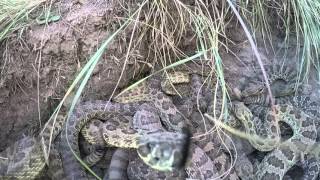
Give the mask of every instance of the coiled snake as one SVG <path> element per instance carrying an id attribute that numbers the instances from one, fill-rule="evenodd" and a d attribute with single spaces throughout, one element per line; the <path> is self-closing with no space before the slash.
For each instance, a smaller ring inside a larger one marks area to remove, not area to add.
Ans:
<path id="1" fill-rule="evenodd" d="M 306 179 L 315 179 L 319 172 L 319 165 L 310 151 L 316 143 L 317 133 L 316 127 L 319 127 L 319 104 L 310 100 L 310 97 L 302 95 L 298 95 L 294 97 L 287 96 L 294 92 L 292 87 L 297 87 L 294 77 L 295 73 L 287 71 L 293 79 L 289 81 L 289 84 L 283 84 L 283 76 L 278 76 L 272 80 L 277 83 L 276 87 L 271 85 L 275 98 L 276 96 L 274 109 L 269 108 L 271 102 L 266 90 L 261 91 L 261 87 L 259 91 L 265 93 L 255 94 L 252 96 L 247 95 L 242 99 L 244 103 L 240 105 L 243 111 L 238 113 L 240 118 L 244 124 L 247 123 L 246 131 L 250 134 L 258 134 L 276 140 L 269 144 L 264 142 L 259 144 L 256 140 L 251 140 L 252 144 L 260 150 L 272 150 L 263 160 L 259 166 L 256 175 L 258 179 L 282 179 L 287 171 L 294 165 L 298 163 L 302 156 L 300 155 L 306 155 L 307 159 L 303 162 L 303 166 L 306 171 L 303 178 Z M 280 140 L 280 135 L 279 122 L 282 121 L 286 123 L 292 128 L 293 136 L 282 142 Z M 256 120 L 252 119 L 254 113 L 256 116 Z M 250 109 L 244 106 L 246 103 Z M 261 132 L 254 132 L 257 130 Z M 259 148 L 259 146 L 264 148 Z"/>

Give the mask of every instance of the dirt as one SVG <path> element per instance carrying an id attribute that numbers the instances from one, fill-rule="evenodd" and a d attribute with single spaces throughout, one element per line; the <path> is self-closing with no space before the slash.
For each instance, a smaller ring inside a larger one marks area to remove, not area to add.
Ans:
<path id="1" fill-rule="evenodd" d="M 1 126 L 0 139 L 1 143 L 0 150 L 2 150 L 10 144 L 20 138 L 27 129 L 30 128 L 30 124 L 34 124 L 41 120 L 42 124 L 47 120 L 57 104 L 61 100 L 72 81 L 93 54 L 106 39 L 119 25 L 114 17 L 121 16 L 121 11 L 114 8 L 112 4 L 104 2 L 98 3 L 71 3 L 62 2 L 54 4 L 52 12 L 61 12 L 62 16 L 58 22 L 51 23 L 46 26 L 33 23 L 25 29 L 21 36 L 18 32 L 13 34 L 5 41 L 1 43 L 1 50 L 2 58 L 0 62 L 1 71 L 0 86 L 0 109 L 1 115 L 0 120 Z M 93 74 L 84 93 L 83 99 L 106 99 L 113 91 L 121 74 L 128 44 L 127 40 L 131 30 L 129 27 L 111 43 L 94 70 Z M 123 88 L 135 76 L 139 74 L 141 68 L 137 66 L 135 61 L 140 59 L 143 60 L 143 55 L 136 53 L 130 56 L 118 86 L 119 88 Z M 140 48 L 145 49 L 142 45 Z"/>
<path id="2" fill-rule="evenodd" d="M 100 46 L 119 26 L 119 17 L 125 17 L 124 10 L 115 2 L 103 1 L 91 2 L 80 1 L 61 1 L 53 4 L 52 12 L 61 14 L 60 20 L 46 25 L 39 25 L 34 21 L 22 31 L 17 31 L 0 44 L 1 57 L 0 62 L 1 75 L 0 80 L 0 151 L 23 136 L 33 126 L 38 123 L 42 125 L 46 122 L 56 106 L 60 101 L 73 80 L 93 54 Z M 147 61 L 146 56 L 148 52 L 148 40 L 142 39 L 141 47 L 136 47 L 136 52 L 129 53 L 129 60 L 124 68 L 124 61 L 133 29 L 130 25 L 125 31 L 115 38 L 104 53 L 96 68 L 84 92 L 82 100 L 101 99 L 108 99 L 117 85 L 116 93 L 148 70 L 140 62 Z M 239 24 L 231 22 L 226 30 L 228 37 L 236 43 L 227 45 L 231 50 L 221 49 L 220 54 L 224 64 L 226 80 L 235 87 L 247 77 L 255 75 L 252 67 L 258 67 L 253 51 Z M 273 40 L 276 54 L 269 45 L 259 44 L 258 49 L 264 63 L 268 64 L 282 59 L 283 51 L 279 48 L 283 39 L 274 35 Z M 319 99 L 319 86 L 316 82 L 316 77 L 314 72 L 304 90 L 306 94 L 310 94 Z M 292 47 L 285 59 L 292 65 L 297 63 L 299 57 L 295 55 Z M 197 48 L 190 38 L 189 44 L 185 45 L 186 52 Z M 41 8 L 33 15 L 37 16 L 42 12 Z"/>

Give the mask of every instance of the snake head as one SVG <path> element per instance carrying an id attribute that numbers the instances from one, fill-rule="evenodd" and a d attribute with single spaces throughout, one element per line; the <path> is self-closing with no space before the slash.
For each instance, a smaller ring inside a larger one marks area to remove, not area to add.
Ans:
<path id="1" fill-rule="evenodd" d="M 253 116 L 249 108 L 242 102 L 234 102 L 233 101 L 231 110 L 233 113 L 239 120 L 244 121 L 250 121 L 253 117 Z"/>
<path id="2" fill-rule="evenodd" d="M 258 83 L 253 85 L 252 85 L 248 87 L 241 92 L 241 95 L 243 98 L 256 95 L 264 94 L 266 90 L 266 87 L 264 83 Z"/>
<path id="3" fill-rule="evenodd" d="M 172 171 L 175 169 L 180 169 L 184 167 L 186 163 L 188 155 L 189 149 L 190 137 L 191 137 L 189 132 L 151 132 L 153 133 L 148 133 L 141 137 L 139 140 L 137 152 L 140 157 L 145 163 L 151 167 L 160 171 Z"/>
<path id="4" fill-rule="evenodd" d="M 281 78 L 276 78 L 273 80 L 271 80 L 270 85 L 270 89 L 274 97 L 280 97 L 290 95 L 294 93 L 300 85 L 302 83 L 297 83 L 289 82 Z M 266 84 L 261 82 L 257 83 L 259 84 L 255 84 L 248 87 L 241 92 L 241 97 L 244 98 L 251 96 L 255 96 L 264 95 L 268 94 L 268 90 Z"/>
<path id="5" fill-rule="evenodd" d="M 286 96 L 292 94 L 296 91 L 296 85 L 295 83 L 289 84 L 284 82 L 280 80 L 278 80 L 274 82 L 271 87 L 272 95 L 275 97 L 279 97 Z"/>

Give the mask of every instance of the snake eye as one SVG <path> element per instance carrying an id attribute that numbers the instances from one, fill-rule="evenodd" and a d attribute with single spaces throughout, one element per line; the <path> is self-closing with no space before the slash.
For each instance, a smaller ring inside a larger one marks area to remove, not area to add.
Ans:
<path id="1" fill-rule="evenodd" d="M 264 87 L 260 87 L 259 92 L 262 93 L 264 92 Z"/>
<path id="2" fill-rule="evenodd" d="M 154 160 L 156 162 L 157 162 L 161 159 L 158 157 L 154 157 L 153 161 Z"/>
<path id="3" fill-rule="evenodd" d="M 148 143 L 144 145 L 138 147 L 137 151 L 140 155 L 144 157 L 148 156 L 149 153 L 150 155 L 151 149 L 150 143 Z"/>

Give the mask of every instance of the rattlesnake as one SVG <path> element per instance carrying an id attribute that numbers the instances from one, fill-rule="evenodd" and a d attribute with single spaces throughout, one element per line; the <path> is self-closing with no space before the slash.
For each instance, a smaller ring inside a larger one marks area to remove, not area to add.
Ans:
<path id="1" fill-rule="evenodd" d="M 312 117 L 314 120 L 315 125 L 317 129 L 319 129 L 320 125 L 320 114 L 319 110 L 320 104 L 316 101 L 312 100 L 312 98 L 308 95 L 297 95 L 293 97 L 284 97 L 276 98 L 275 100 L 275 104 L 289 104 L 300 109 L 305 113 Z M 305 161 L 302 166 L 303 166 L 305 171 L 304 175 L 304 179 L 313 179 L 317 178 L 318 175 L 320 170 L 320 166 L 319 153 L 315 153 L 315 155 L 312 151 L 312 153 L 307 155 L 307 159 Z M 265 95 L 260 95 L 262 96 L 249 97 L 244 99 L 245 104 L 256 104 L 262 106 L 269 106 L 270 102 L 269 97 Z M 317 134 L 319 140 L 319 132 L 318 130 Z"/>
<path id="2" fill-rule="evenodd" d="M 286 96 L 295 91 L 291 91 L 290 93 L 282 93 L 294 86 L 295 80 L 290 82 L 292 83 L 285 84 L 279 80 L 277 87 L 272 84 L 271 89 L 274 89 L 273 94 L 276 98 L 274 103 L 278 106 L 288 106 L 289 104 L 289 109 L 293 109 L 298 112 L 298 118 L 289 119 L 290 125 L 294 132 L 294 136 L 287 141 L 282 144 L 269 155 L 264 159 L 260 167 L 259 173 L 262 174 L 267 175 L 267 171 L 271 171 L 271 177 L 278 178 L 282 178 L 285 172 L 294 164 L 298 161 L 299 153 L 306 154 L 315 142 L 315 137 L 317 133 L 314 129 L 319 126 L 319 112 L 318 108 L 320 107 L 318 103 L 310 100 L 310 97 L 303 95 L 298 95 L 294 97 Z M 265 115 L 268 108 L 271 104 L 270 98 L 264 89 L 264 93 L 256 94 L 252 96 L 243 96 L 243 102 L 249 105 L 250 110 L 256 111 L 255 114 Z M 301 163 L 305 171 L 303 179 L 316 179 L 319 173 L 320 167 L 320 162 L 313 153 L 306 155 L 306 159 Z M 278 157 L 282 154 L 280 153 L 293 150 L 295 159 L 290 162 L 286 156 Z M 301 142 L 302 139 L 296 138 L 294 143 L 290 141 L 298 134 L 302 134 L 301 137 L 305 135 L 310 137 L 309 141 Z M 283 168 L 278 167 L 274 168 L 272 165 L 275 161 L 276 158 L 280 158 L 277 160 L 283 164 Z M 302 120 L 302 126 L 310 126 L 307 130 L 300 127 L 300 129 L 296 126 L 292 126 L 292 125 L 301 123 Z M 300 147 L 302 143 L 305 148 L 301 149 Z M 310 118 L 315 121 L 305 121 Z M 255 121 L 258 123 L 265 123 L 260 121 Z M 264 172 L 261 169 L 267 169 Z M 303 118 L 299 118 L 301 114 Z M 282 78 L 287 78 L 285 77 L 279 77 Z M 279 79 L 275 79 L 276 81 Z M 257 88 L 261 91 L 261 89 Z M 253 92 L 255 91 L 249 90 Z"/>
<path id="3" fill-rule="evenodd" d="M 204 96 L 204 92 L 211 84 L 207 83 L 203 83 L 205 78 L 197 74 L 193 74 L 189 75 L 188 73 L 177 71 L 173 72 L 169 72 L 167 78 L 171 80 L 165 80 L 161 81 L 161 89 L 163 92 L 171 97 L 173 102 L 181 113 L 183 113 L 186 117 L 190 116 L 194 109 L 198 109 L 203 112 L 205 112 L 207 107 L 208 106 Z M 169 84 L 171 82 L 174 86 Z"/>
<path id="4" fill-rule="evenodd" d="M 251 163 L 246 156 L 248 149 L 242 147 L 240 142 L 237 142 L 235 148 L 226 136 L 226 134 L 217 131 L 209 133 L 205 130 L 209 130 L 216 125 L 212 122 L 208 121 L 208 119 L 204 117 L 202 113 L 215 114 L 220 117 L 222 104 L 220 90 L 218 89 L 217 102 L 214 102 L 214 98 L 212 97 L 215 93 L 213 91 L 215 83 L 211 84 L 204 84 L 202 78 L 197 74 L 192 74 L 190 79 L 191 87 L 189 93 L 182 97 L 182 103 L 177 103 L 178 110 L 183 109 L 184 113 L 195 127 L 193 133 L 194 137 L 193 142 L 206 152 L 216 167 L 220 178 L 233 180 L 236 179 L 243 178 L 253 173 Z M 236 125 L 234 116 L 229 116 L 228 120 L 224 120 L 230 125 Z M 238 151 L 240 156 L 234 158 L 235 151 Z M 205 81 L 209 81 L 212 79 L 208 79 Z M 215 104 L 215 108 L 211 106 Z M 229 153 L 231 157 L 227 154 Z"/>
<path id="5" fill-rule="evenodd" d="M 122 103 L 143 102 L 153 102 L 154 106 L 160 111 L 160 116 L 166 128 L 170 131 L 178 131 L 187 126 L 192 129 L 192 126 L 182 113 L 174 105 L 171 98 L 163 92 L 172 93 L 177 93 L 169 86 L 172 82 L 173 84 L 190 82 L 189 74 L 197 74 L 209 76 L 211 72 L 211 68 L 209 66 L 205 66 L 199 65 L 195 63 L 187 63 L 183 65 L 175 68 L 179 72 L 175 72 L 168 77 L 167 78 L 166 73 L 162 74 L 155 74 L 150 78 L 129 90 L 125 91 L 121 93 L 117 96 L 112 99 L 116 102 Z"/>
<path id="6" fill-rule="evenodd" d="M 47 146 L 50 142 L 50 137 L 54 140 L 59 133 L 63 123 L 64 119 L 62 116 L 58 116 L 54 122 L 52 118 L 52 120 L 47 122 L 44 129 L 38 136 L 28 135 L 17 141 L 12 145 L 2 152 L 1 151 L 0 156 L 5 158 L 0 160 L 0 175 L 1 179 L 33 179 L 41 174 L 46 165 L 45 152 Z M 52 159 L 56 154 L 54 147 L 48 157 Z M 51 161 L 48 166 L 54 166 L 57 161 Z M 51 129 L 55 129 L 54 130 L 51 135 Z"/>
<path id="7" fill-rule="evenodd" d="M 204 152 L 198 146 L 192 145 L 190 151 L 192 154 L 186 169 L 190 177 L 198 177 L 211 178 L 217 176 L 214 165 Z M 143 131 L 164 131 L 161 124 L 159 117 L 156 115 L 157 111 L 149 105 L 144 104 L 140 106 L 140 107 L 138 112 L 134 115 L 133 122 L 135 129 Z M 99 143 L 98 138 L 100 142 L 102 138 L 97 132 L 101 132 L 103 133 L 106 126 L 107 120 L 104 124 L 101 121 L 97 122 L 92 121 L 83 128 L 82 133 L 87 140 L 93 143 Z M 149 177 L 149 178 L 157 176 L 161 174 L 165 174 L 169 176 L 172 173 L 159 172 L 155 173 L 155 170 L 150 169 L 146 171 L 133 171 L 141 168 L 148 169 L 145 164 L 134 164 L 134 167 L 129 166 L 128 173 L 132 177 L 129 179 L 140 177 Z M 118 167 L 116 168 L 109 167 L 117 172 L 109 171 L 109 179 L 116 179 L 120 177 L 114 177 L 111 175 L 119 175 L 123 176 L 124 173 L 122 173 L 126 167 L 120 166 L 126 164 L 126 159 L 118 159 L 118 164 L 116 163 L 109 165 L 111 166 Z M 179 171 L 179 175 L 180 177 L 184 175 L 183 171 Z M 118 151 L 119 153 L 124 154 L 122 151 Z M 136 159 L 135 162 L 142 162 Z M 149 153 L 150 149 L 146 151 Z M 185 151 L 188 152 L 187 148 Z"/>
<path id="8" fill-rule="evenodd" d="M 138 148 L 137 151 L 139 155 L 148 165 L 161 170 L 170 170 L 173 168 L 179 168 L 179 166 L 183 165 L 183 154 L 180 159 L 173 157 L 184 149 L 187 144 L 187 138 L 184 134 L 178 133 L 172 133 L 166 132 L 162 133 L 155 132 L 142 136 L 134 130 L 129 128 L 128 121 L 125 120 L 120 122 L 111 119 L 108 124 L 104 127 L 104 139 L 108 145 L 120 147 L 134 148 Z M 74 156 L 72 152 L 75 152 L 79 157 L 79 152 L 78 139 L 81 128 L 93 117 L 102 116 L 109 113 L 119 113 L 126 116 L 133 116 L 133 115 L 137 109 L 137 104 L 122 104 L 100 101 L 95 101 L 93 102 L 86 102 L 78 105 L 63 130 L 61 147 L 62 161 L 64 170 L 68 178 L 87 179 L 86 173 L 83 168 Z M 171 149 L 171 154 L 167 155 L 166 159 L 160 158 L 156 155 L 150 154 L 149 153 L 145 154 L 139 149 L 144 149 L 150 142 L 156 145 L 150 148 L 151 152 L 159 150 L 162 151 L 166 149 L 160 149 L 165 145 L 170 144 L 170 145 L 174 144 L 176 149 Z M 67 146 L 69 141 L 71 149 Z"/>
<path id="9" fill-rule="evenodd" d="M 132 179 L 142 179 L 140 178 L 154 179 L 163 175 L 166 175 L 166 178 L 172 177 L 180 178 L 185 177 L 187 171 L 189 177 L 198 178 L 202 177 L 206 179 L 216 177 L 217 175 L 213 163 L 203 151 L 203 150 L 191 143 L 190 156 L 188 162 L 185 168 L 186 172 L 182 170 L 178 171 L 166 172 L 158 172 L 154 170 L 149 168 L 143 163 L 137 159 L 134 160 L 135 164 L 131 162 L 128 168 L 128 176 Z M 155 130 L 160 131 L 164 131 L 164 130 L 161 124 L 160 119 L 155 108 L 147 104 L 143 104 L 140 108 L 140 110 L 136 113 L 134 117 L 133 124 L 134 128 L 140 131 L 153 131 Z M 139 171 L 144 168 L 146 170 Z M 188 151 L 186 148 L 185 150 L 187 153 Z"/>
<path id="10" fill-rule="evenodd" d="M 134 112 L 135 108 L 133 105 L 113 104 L 105 105 L 106 103 L 102 101 L 96 101 L 94 102 L 86 102 L 78 106 L 75 112 L 68 123 L 68 128 L 64 128 L 62 132 L 64 133 L 68 133 L 68 139 L 63 134 L 58 135 L 64 122 L 64 118 L 59 118 L 57 122 L 50 120 L 46 125 L 44 129 L 39 136 L 26 136 L 1 153 L 1 157 L 5 157 L 0 162 L 0 177 L 3 179 L 33 179 L 41 173 L 45 166 L 47 157 L 44 152 L 47 152 L 49 144 L 55 141 L 57 136 L 61 139 L 61 143 L 53 144 L 49 156 L 49 169 L 57 171 L 51 171 L 52 178 L 60 177 L 64 175 L 70 178 L 78 177 L 85 178 L 86 174 L 81 169 L 77 172 L 77 162 L 70 149 L 67 144 L 67 141 L 69 140 L 74 151 L 79 155 L 78 142 L 78 135 L 80 130 L 81 124 L 95 114 L 99 113 L 104 114 L 104 106 L 108 112 L 120 112 L 124 114 L 129 114 Z M 169 133 L 165 134 L 161 133 L 157 134 L 153 133 L 143 136 L 133 133 L 133 130 L 128 129 L 122 133 L 130 134 L 135 136 L 130 138 L 132 144 L 128 143 L 126 145 L 133 145 L 139 148 L 144 148 L 149 142 L 159 145 L 159 140 L 153 140 L 157 137 L 162 137 L 162 143 L 164 142 L 174 144 L 176 148 L 180 148 L 178 151 L 181 152 L 185 147 L 189 139 L 180 133 Z M 165 159 L 156 157 L 157 161 L 155 163 L 153 155 L 139 153 L 140 157 L 144 158 L 144 161 L 150 161 L 149 165 L 154 166 L 162 170 L 168 170 L 165 168 L 178 168 L 179 166 L 183 166 L 183 155 L 181 156 L 182 160 L 180 161 L 177 157 Z M 84 159 L 86 163 L 93 164 L 95 163 L 96 156 L 102 156 L 98 154 L 92 154 L 93 156 Z M 178 154 L 177 149 L 172 149 L 172 156 Z M 153 147 L 150 150 L 156 150 L 162 147 L 162 145 Z M 62 171 L 61 167 L 63 164 L 64 170 Z M 116 141 L 113 139 L 109 144 Z M 109 131 L 108 135 L 113 135 Z M 55 151 L 59 148 L 60 152 Z M 63 158 L 60 159 L 60 154 Z"/>
<path id="11" fill-rule="evenodd" d="M 16 158 L 13 155 L 4 161 L 1 167 L 3 172 L 3 176 L 9 176 L 16 177 L 20 178 L 21 173 L 22 174 L 21 178 L 32 177 L 38 175 L 39 171 L 41 171 L 45 165 L 45 160 L 48 156 L 39 151 L 43 149 L 43 152 L 47 152 L 49 145 L 55 138 L 60 131 L 60 130 L 54 127 L 53 136 L 50 135 L 52 128 L 48 127 L 49 132 L 47 137 L 50 137 L 46 140 L 31 137 L 20 141 L 15 144 L 14 147 L 23 147 L 14 151 L 8 150 L 3 156 L 5 157 L 11 153 L 16 151 L 16 154 L 25 154 L 25 157 L 20 156 L 19 158 L 34 158 L 40 162 L 34 167 L 17 167 L 16 169 L 22 168 L 18 171 L 20 172 L 15 172 L 15 169 L 9 165 L 12 161 L 14 166 L 19 162 L 13 162 L 12 158 Z M 82 174 L 78 171 L 82 171 L 80 167 L 76 165 L 73 167 L 74 161 L 73 154 L 68 151 L 69 147 L 67 145 L 70 139 L 71 146 L 75 152 L 75 153 L 79 155 L 77 147 L 77 140 L 79 128 L 86 122 L 81 121 L 81 118 L 78 122 L 77 117 L 80 115 L 91 115 L 95 112 L 87 112 L 96 109 L 94 110 L 102 111 L 103 104 L 99 104 L 99 107 L 92 107 L 94 104 L 88 103 L 83 105 L 84 109 L 83 111 L 77 109 L 75 114 L 72 115 L 71 119 L 67 125 L 71 127 L 65 128 L 62 135 L 62 141 L 61 146 L 62 152 L 60 153 L 64 157 L 63 160 L 64 167 L 67 173 L 74 173 L 75 176 L 86 176 Z M 126 111 L 135 110 L 132 107 L 128 108 L 127 105 L 121 105 L 123 109 L 116 107 L 111 106 L 111 109 L 107 109 L 113 111 L 126 109 L 125 114 Z M 90 161 L 94 160 L 89 157 L 84 161 L 87 163 L 95 163 Z M 29 159 L 21 161 L 22 165 L 29 162 Z M 30 139 L 31 145 L 29 148 L 30 143 L 28 144 L 23 144 L 23 142 L 28 142 Z M 65 138 L 63 134 L 72 134 Z M 76 170 L 74 172 L 68 171 L 68 169 Z M 52 151 L 58 156 L 54 148 Z M 42 141 L 41 145 L 37 142 Z M 87 120 L 88 116 L 83 119 Z M 33 168 L 33 170 L 27 169 L 29 168 Z M 34 155 L 38 153 L 38 156 Z M 21 151 L 27 151 L 25 152 L 20 152 Z M 26 170 L 26 173 L 23 171 Z M 14 174 L 17 173 L 18 175 Z"/>
<path id="12" fill-rule="evenodd" d="M 123 103 L 135 102 L 140 101 L 153 102 L 158 109 L 159 109 L 160 113 L 164 110 L 170 112 L 169 117 L 175 117 L 176 119 L 167 119 L 165 115 L 165 120 L 170 123 L 166 123 L 167 126 L 179 127 L 181 120 L 176 118 L 177 116 L 181 118 L 180 114 L 176 107 L 172 106 L 171 105 L 168 111 L 168 104 L 172 104 L 171 99 L 160 91 L 164 91 L 167 93 L 168 89 L 163 87 L 165 83 L 161 82 L 160 78 L 157 77 L 148 81 L 124 94 L 113 99 L 116 101 Z M 203 98 L 201 93 L 199 90 L 199 86 L 201 87 L 203 83 L 199 83 L 199 78 L 196 72 L 189 78 L 193 81 L 191 89 L 196 89 L 189 99 L 193 99 L 189 105 L 189 106 L 193 106 L 194 103 L 197 98 Z M 228 158 L 222 153 L 218 154 L 216 153 L 212 153 L 218 156 L 213 158 L 220 169 L 219 173 L 222 174 L 225 172 L 225 165 L 228 164 Z M 213 150 L 214 151 L 218 151 L 213 149 L 210 144 L 215 143 L 212 142 L 210 136 L 206 139 L 199 140 L 203 142 L 201 148 L 207 148 L 208 153 Z M 228 177 L 236 179 L 239 178 L 232 170 Z M 178 77 L 184 77 L 185 80 L 187 75 L 181 75 Z M 186 112 L 192 112 L 192 107 Z M 172 94 L 174 95 L 177 93 L 171 93 L 171 91 L 167 94 Z M 184 115 L 189 116 L 189 113 L 184 113 Z M 178 78 L 175 82 L 181 82 Z M 189 82 L 189 80 L 183 82 Z M 204 133 L 203 131 L 198 133 Z M 160 88 L 159 83 L 162 87 Z M 172 129 L 177 129 L 176 127 Z M 209 145 L 206 147 L 204 146 Z M 197 140 L 194 141 L 197 142 Z"/>
<path id="13" fill-rule="evenodd" d="M 298 78 L 298 76 L 295 70 L 291 67 L 287 65 L 281 64 L 279 63 L 281 62 L 273 62 L 273 64 L 269 65 L 264 65 L 264 69 L 265 69 L 268 76 L 268 82 L 271 88 L 271 91 L 274 97 L 278 97 L 285 96 L 292 94 L 296 91 L 300 84 Z M 241 93 L 241 97 L 244 98 L 256 96 L 258 96 L 262 94 L 268 94 L 265 81 L 263 77 L 261 76 L 251 76 L 250 78 L 249 76 L 245 82 L 246 83 L 242 83 L 240 89 Z M 262 72 L 260 68 L 257 74 L 262 75 Z"/>
<path id="14" fill-rule="evenodd" d="M 204 124 L 206 124 L 206 129 L 216 128 L 216 130 L 208 136 L 204 137 L 208 140 L 200 141 L 207 153 L 211 155 L 210 157 L 215 159 L 215 163 L 218 168 L 219 166 L 219 174 L 224 175 L 223 178 L 226 179 L 245 179 L 253 174 L 253 168 L 252 164 L 248 158 L 247 155 L 253 151 L 253 147 L 249 144 L 242 140 L 236 137 L 232 137 L 228 134 L 220 129 L 216 127 L 215 123 L 205 118 L 205 122 L 202 122 L 200 128 L 205 133 L 204 129 Z M 219 121 L 220 120 L 227 125 L 236 128 L 240 128 L 240 123 L 238 119 L 232 113 L 228 114 L 223 108 L 229 109 L 229 103 L 224 103 L 222 97 L 222 92 L 220 88 L 215 93 L 217 98 L 211 97 L 210 104 L 206 113 Z M 201 119 L 199 115 L 196 119 Z"/>
<path id="15" fill-rule="evenodd" d="M 165 80 L 162 80 L 161 76 L 157 76 L 145 82 L 139 86 L 113 99 L 118 102 L 124 103 L 144 101 L 148 102 L 152 102 L 157 109 L 159 109 L 161 120 L 169 130 L 178 131 L 186 125 L 184 124 L 188 124 L 188 127 L 192 127 L 189 121 L 185 122 L 187 119 L 183 116 L 172 102 L 172 100 L 166 95 L 161 90 L 168 91 L 164 85 L 168 85 Z M 184 83 L 190 81 L 188 73 L 175 72 L 175 76 L 171 76 L 170 79 L 175 83 L 179 82 L 180 83 Z M 201 160 L 198 156 L 204 156 L 196 153 L 191 157 L 197 157 L 199 158 L 193 159 L 198 161 Z M 217 174 L 211 170 L 207 172 L 211 172 L 210 176 L 207 177 L 212 177 Z M 201 164 L 198 168 L 203 169 L 205 167 L 202 161 Z M 195 174 L 190 171 L 189 176 L 193 177 L 190 174 Z M 199 149 L 197 153 L 199 153 L 203 150 Z M 202 173 L 206 173 L 204 170 Z M 199 177 L 199 173 L 197 176 Z"/>
<path id="16" fill-rule="evenodd" d="M 315 126 L 313 121 L 312 116 L 309 115 L 292 106 L 285 104 L 281 105 L 274 105 L 274 111 L 269 110 L 266 114 L 266 120 L 278 122 L 283 121 L 291 126 L 294 132 L 293 136 L 284 142 L 278 143 L 276 147 L 272 142 L 271 146 L 276 148 L 264 158 L 262 162 L 259 166 L 259 170 L 256 174 L 259 179 L 282 179 L 285 174 L 294 164 L 298 162 L 300 157 L 301 153 L 308 153 L 312 147 L 315 143 L 317 134 Z M 249 118 L 252 117 L 251 112 L 243 103 L 239 104 L 235 104 L 236 113 L 238 118 L 242 120 L 244 124 L 253 120 Z M 273 131 L 279 132 L 279 124 L 278 126 L 273 127 L 278 129 Z M 247 131 L 252 131 L 252 127 L 247 126 L 250 130 L 247 129 Z M 279 133 L 277 134 L 279 137 Z"/>

